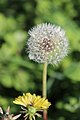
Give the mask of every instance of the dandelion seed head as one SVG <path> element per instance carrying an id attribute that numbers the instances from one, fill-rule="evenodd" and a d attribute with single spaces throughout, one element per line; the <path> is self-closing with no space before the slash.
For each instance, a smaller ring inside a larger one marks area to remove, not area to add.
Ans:
<path id="1" fill-rule="evenodd" d="M 34 27 L 28 32 L 30 37 L 29 38 L 27 42 L 28 47 L 28 51 L 29 57 L 30 59 L 35 61 L 39 63 L 43 63 L 47 62 L 49 64 L 56 64 L 58 63 L 67 55 L 68 51 L 68 46 L 69 44 L 67 39 L 65 35 L 65 31 L 63 29 L 62 30 L 60 26 L 56 26 L 49 23 L 50 24 L 45 23 L 41 23 L 43 24 L 40 24 Z"/>

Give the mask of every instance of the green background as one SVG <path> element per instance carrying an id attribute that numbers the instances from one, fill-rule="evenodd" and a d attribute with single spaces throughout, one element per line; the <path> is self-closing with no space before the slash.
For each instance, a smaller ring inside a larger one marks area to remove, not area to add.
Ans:
<path id="1" fill-rule="evenodd" d="M 11 112 L 16 114 L 19 113 L 20 107 L 12 103 L 15 97 L 19 96 L 17 95 L 22 95 L 22 93 L 28 92 L 35 93 L 41 95 L 42 91 L 42 78 L 43 64 L 39 64 L 29 60 L 28 55 L 25 50 L 26 48 L 26 43 L 28 38 L 28 34 L 27 31 L 32 27 L 37 24 L 44 22 L 60 25 L 66 32 L 67 39 L 69 39 L 70 47 L 68 56 L 56 67 L 57 66 L 48 65 L 47 85 L 48 100 L 51 101 L 52 105 L 48 111 L 48 120 L 80 120 L 80 0 L 0 0 L 0 107 L 1 105 L 5 111 L 8 105 L 12 106 L 11 107 Z"/>

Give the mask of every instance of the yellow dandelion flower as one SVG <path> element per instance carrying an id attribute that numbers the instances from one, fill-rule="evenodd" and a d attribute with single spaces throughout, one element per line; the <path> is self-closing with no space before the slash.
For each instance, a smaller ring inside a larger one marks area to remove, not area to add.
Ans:
<path id="1" fill-rule="evenodd" d="M 16 99 L 12 102 L 15 104 L 17 104 L 23 106 L 22 109 L 24 110 L 23 113 L 26 113 L 24 117 L 25 117 L 25 119 L 29 118 L 29 119 L 33 120 L 31 119 L 35 120 L 35 115 L 40 117 L 40 114 L 37 113 L 37 111 L 42 111 L 46 109 L 48 109 L 51 104 L 52 103 L 48 102 L 48 99 L 42 98 L 40 97 L 42 96 L 36 96 L 34 93 L 33 95 L 29 93 L 25 93 L 27 94 L 23 94 L 23 96 L 19 96 L 18 98 L 14 98 Z M 24 107 L 26 108 L 23 108 Z"/>
<path id="2" fill-rule="evenodd" d="M 30 97 L 30 93 L 26 94 L 28 95 L 23 94 L 23 96 L 19 96 L 19 97 L 14 100 L 16 101 L 13 101 L 13 103 L 21 105 L 25 107 L 30 104 L 30 100 L 31 102 Z"/>
<path id="3" fill-rule="evenodd" d="M 34 107 L 38 110 L 39 110 L 42 109 L 40 110 L 48 109 L 48 108 L 51 104 L 52 103 L 48 102 L 48 100 L 44 98 L 41 98 L 41 96 L 36 96 L 35 94 L 31 95 L 30 93 L 25 93 L 27 94 L 23 94 L 23 96 L 19 96 L 19 97 L 14 100 L 16 101 L 13 101 L 13 103 L 24 106 L 25 107 L 29 106 L 29 105 Z"/>

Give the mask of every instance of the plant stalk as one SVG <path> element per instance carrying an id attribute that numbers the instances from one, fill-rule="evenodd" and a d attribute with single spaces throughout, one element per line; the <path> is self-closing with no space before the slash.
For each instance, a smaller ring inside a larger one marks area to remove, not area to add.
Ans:
<path id="1" fill-rule="evenodd" d="M 47 63 L 48 62 L 44 63 L 43 72 L 43 93 L 42 91 L 43 97 L 45 97 L 46 99 L 47 95 L 47 86 L 46 88 L 47 84 Z M 43 113 L 43 120 L 47 120 L 47 110 L 44 110 Z"/>

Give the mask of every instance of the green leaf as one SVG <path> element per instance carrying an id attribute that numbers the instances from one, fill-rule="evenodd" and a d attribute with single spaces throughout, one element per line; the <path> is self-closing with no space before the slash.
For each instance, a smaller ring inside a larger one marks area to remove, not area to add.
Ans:
<path id="1" fill-rule="evenodd" d="M 65 69 L 64 74 L 69 78 L 72 80 L 78 82 L 76 81 L 80 81 L 80 63 L 72 63 L 70 66 Z"/>

